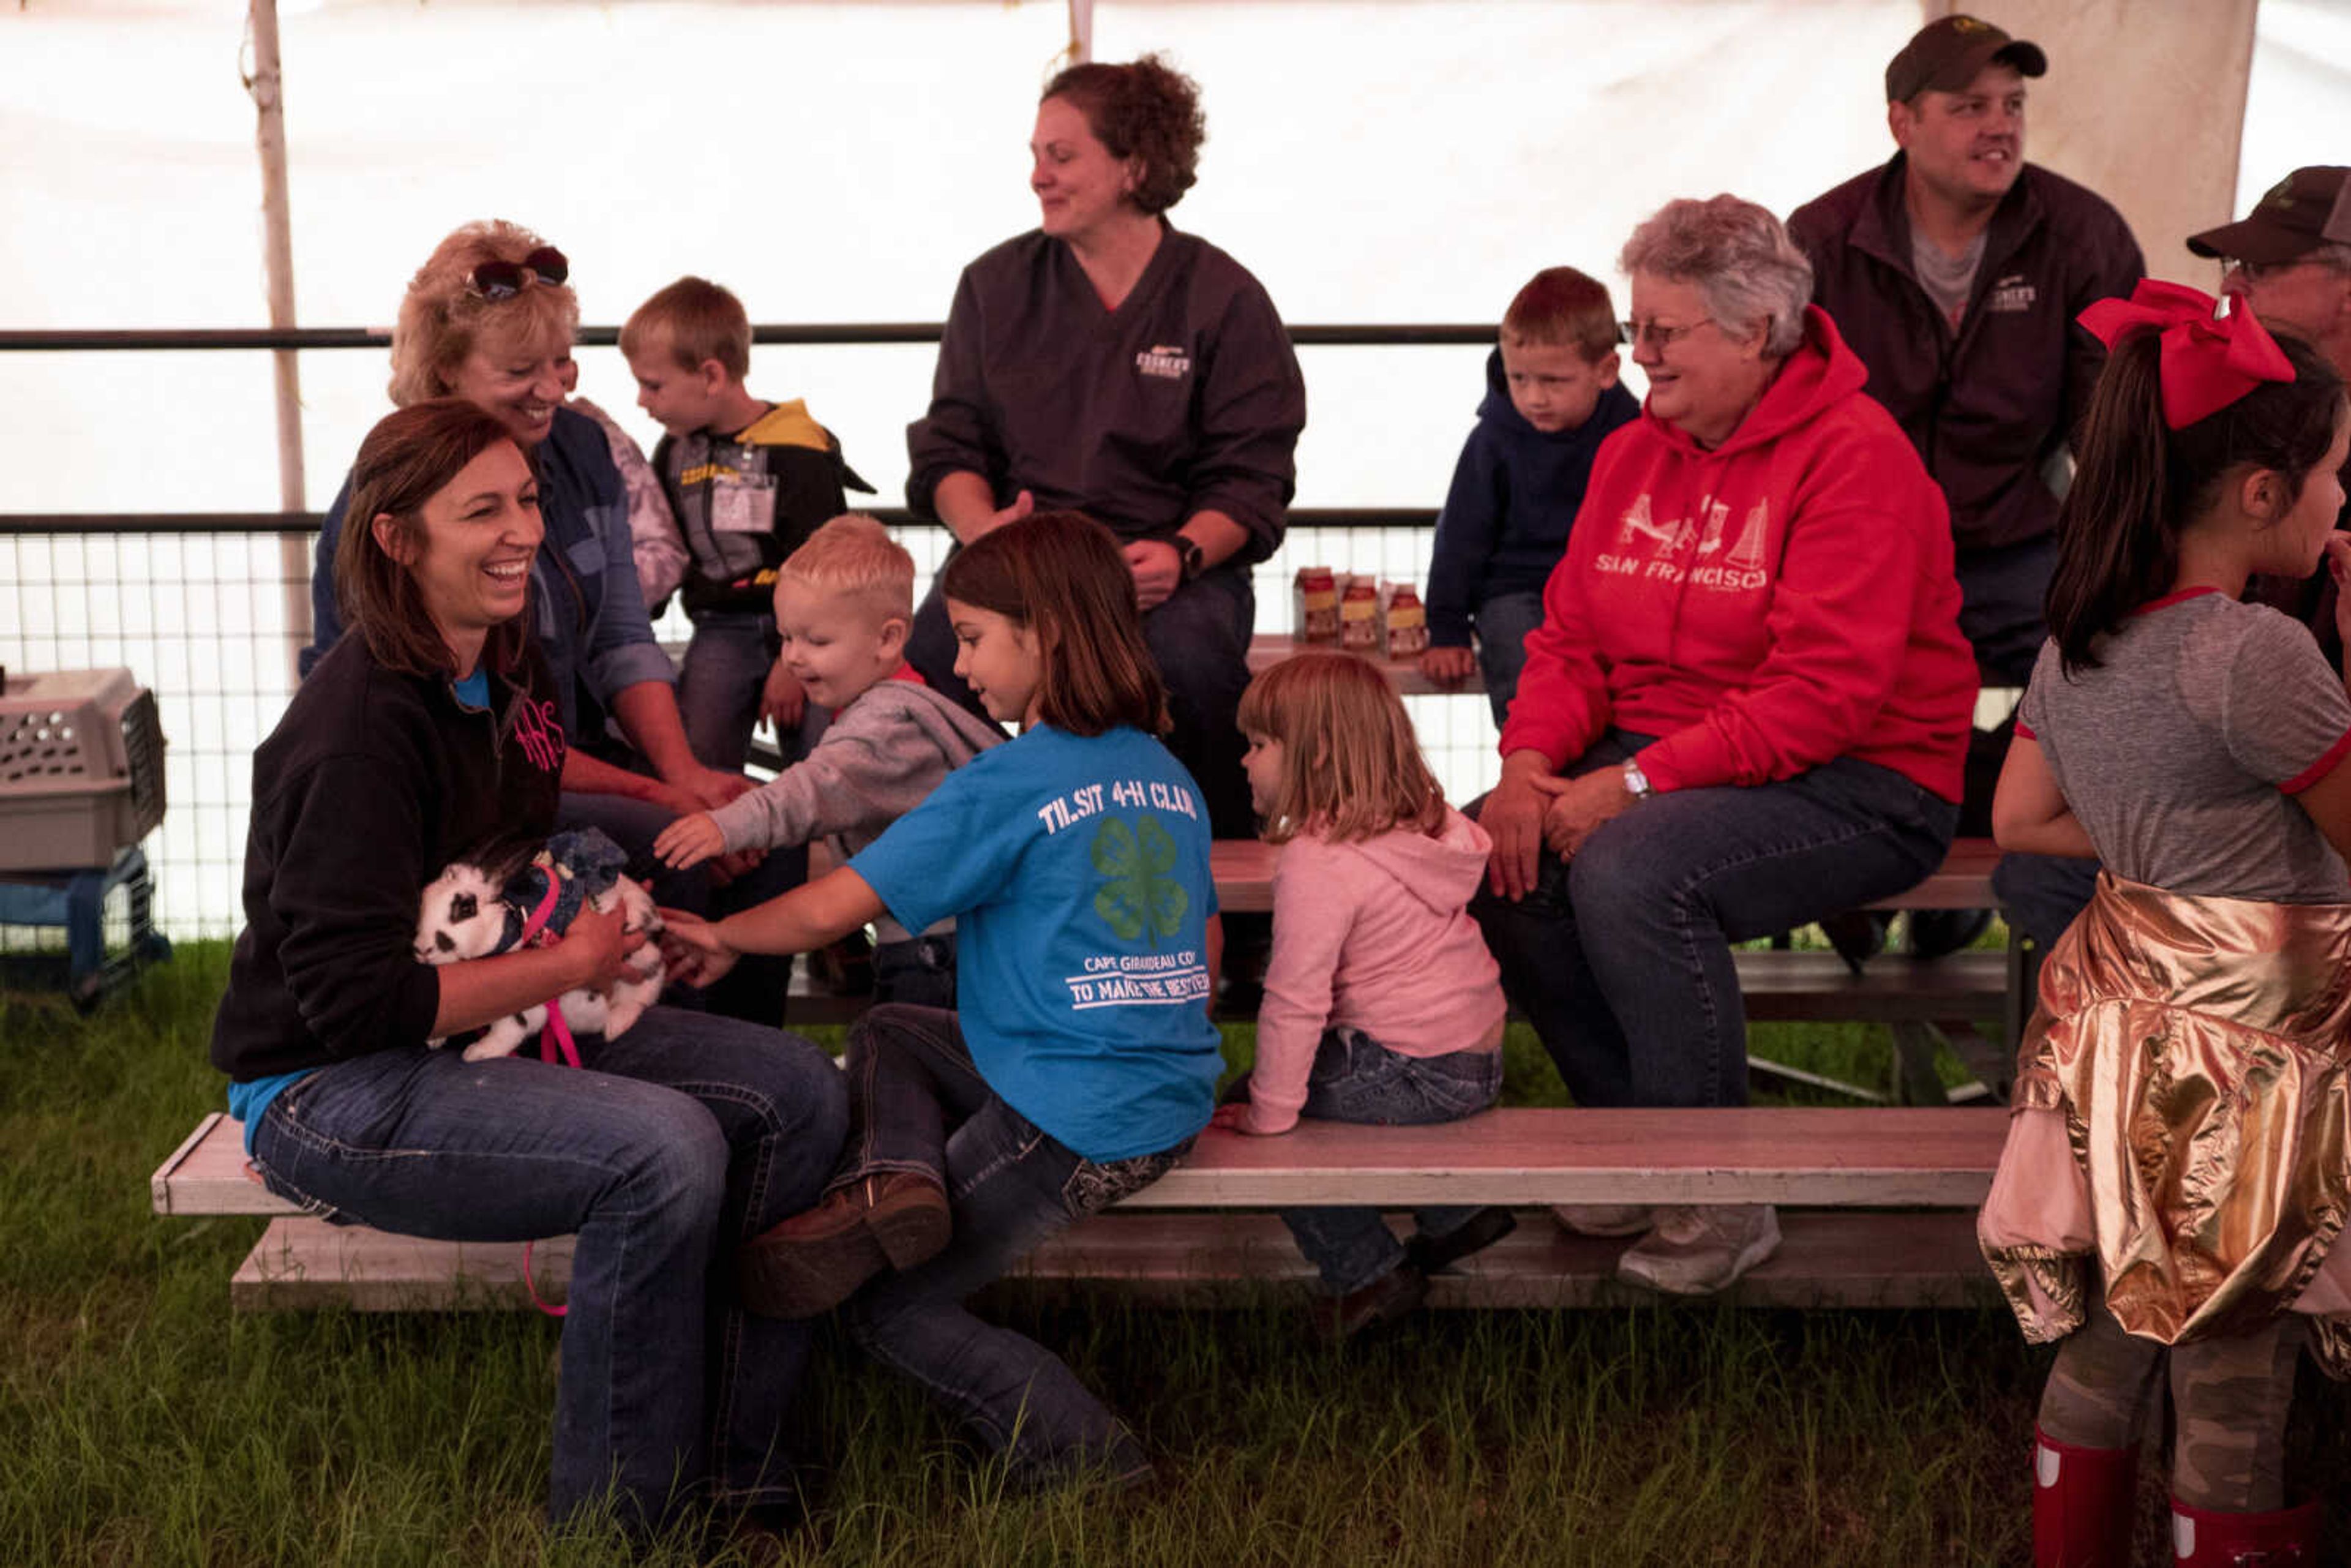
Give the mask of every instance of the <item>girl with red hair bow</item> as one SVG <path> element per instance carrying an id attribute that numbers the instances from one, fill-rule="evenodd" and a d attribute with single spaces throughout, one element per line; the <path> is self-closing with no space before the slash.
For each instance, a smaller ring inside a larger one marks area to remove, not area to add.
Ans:
<path id="1" fill-rule="evenodd" d="M 2040 1406 L 2034 1493 L 2035 1564 L 2127 1568 L 2135 1460 L 2147 1394 L 2167 1365 L 2177 1414 L 2170 1545 L 2179 1564 L 2316 1564 L 2317 1502 L 2288 1508 L 2282 1449 L 2296 1363 L 2305 1344 L 2337 1375 L 2351 1371 L 2351 1249 L 2335 1246 L 2351 1198 L 2351 702 L 2304 625 L 2240 599 L 2250 574 L 2308 575 L 2325 555 L 2339 580 L 2351 574 L 2351 540 L 2333 532 L 2351 425 L 2342 380 L 2317 353 L 2192 290 L 2152 282 L 2081 318 L 2113 350 L 2088 412 L 2079 471 L 2064 503 L 2043 649 L 1994 801 L 1994 833 L 2004 850 L 2096 857 L 2104 865 L 2092 904 L 2050 952 L 2021 1065 L 2008 1140 L 1979 1237 L 2029 1340 L 2063 1341 Z"/>

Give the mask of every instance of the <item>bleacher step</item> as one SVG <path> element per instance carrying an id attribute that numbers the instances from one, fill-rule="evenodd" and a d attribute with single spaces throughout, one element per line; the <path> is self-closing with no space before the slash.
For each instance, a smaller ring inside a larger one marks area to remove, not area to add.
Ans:
<path id="1" fill-rule="evenodd" d="M 231 1301 L 238 1311 L 347 1309 L 363 1312 L 515 1310 L 532 1304 L 522 1276 L 523 1245 L 424 1241 L 290 1215 L 275 1220 L 232 1280 Z M 1712 1301 L 1750 1308 L 1948 1309 L 1995 1305 L 2001 1298 L 1977 1251 L 1969 1213 L 1788 1212 L 1780 1216 L 1785 1239 L 1779 1254 Z M 1012 1283 L 1086 1284 L 1139 1302 L 1184 1307 L 1228 1306 L 1304 1293 L 1312 1276 L 1280 1222 L 1270 1215 L 1115 1214 L 1096 1217 L 1041 1247 L 1012 1278 Z M 1433 1281 L 1428 1305 L 1437 1310 L 1605 1308 L 1656 1303 L 1663 1298 L 1614 1279 L 1614 1262 L 1628 1241 L 1567 1235 L 1541 1210 L 1530 1210 L 1515 1233 Z M 532 1284 L 549 1303 L 561 1301 L 569 1273 L 571 1240 L 560 1237 L 531 1249 Z"/>

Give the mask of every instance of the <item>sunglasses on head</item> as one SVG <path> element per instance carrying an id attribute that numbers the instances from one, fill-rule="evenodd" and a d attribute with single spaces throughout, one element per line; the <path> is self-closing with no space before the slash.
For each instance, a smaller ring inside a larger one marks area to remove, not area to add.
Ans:
<path id="1" fill-rule="evenodd" d="M 568 279 L 568 261 L 560 251 L 551 246 L 539 246 L 519 262 L 495 260 L 477 265 L 471 275 L 470 288 L 477 297 L 495 301 L 513 298 L 532 281 L 559 286 Z"/>

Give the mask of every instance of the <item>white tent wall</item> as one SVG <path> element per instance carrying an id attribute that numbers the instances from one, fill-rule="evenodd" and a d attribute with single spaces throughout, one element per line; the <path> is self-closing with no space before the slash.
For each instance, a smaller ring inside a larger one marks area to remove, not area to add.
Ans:
<path id="1" fill-rule="evenodd" d="M 729 281 L 760 319 L 935 319 L 965 259 L 1032 222 L 1022 152 L 1036 87 L 1071 36 L 1067 3 L 793 5 L 288 0 L 283 19 L 298 315 L 308 324 L 384 323 L 431 240 L 463 217 L 499 213 L 536 225 L 571 253 L 587 319 L 609 322 L 683 269 Z M 1564 4 L 1110 4 L 1093 6 L 1097 58 L 1164 47 L 1203 81 L 1212 131 L 1199 184 L 1174 215 L 1255 268 L 1291 319 L 1488 319 L 1536 267 L 1571 261 L 1605 277 L 1631 224 L 1667 196 L 1735 190 L 1782 211 L 1887 152 L 1878 82 L 1885 60 L 1936 0 L 1583 0 Z M 253 109 L 239 79 L 240 0 L 37 1 L 0 21 L 0 140 L 19 153 L 0 190 L 0 311 L 9 326 L 250 326 L 264 319 Z M 2035 89 L 2030 154 L 2116 199 L 2161 274 L 2211 282 L 2177 237 L 2231 213 L 2254 0 L 2012 0 L 1995 14 L 2049 48 L 2053 68 Z M 9 509 L 256 509 L 275 497 L 268 374 L 260 355 L 66 356 L 0 361 L 0 430 L 57 461 L 11 467 Z M 1394 505 L 1435 499 L 1478 391 L 1474 350 L 1323 350 L 1310 357 L 1314 416 L 1301 456 L 1301 502 Z M 764 350 L 758 384 L 806 394 L 886 495 L 903 477 L 902 424 L 921 406 L 928 350 Z M 311 505 L 322 504 L 381 400 L 381 354 L 314 353 L 304 366 Z M 586 354 L 585 392 L 620 412 L 632 402 L 617 354 Z M 715 41 L 746 70 L 739 92 L 709 76 Z M 120 462 L 123 431 L 137 430 L 141 461 Z"/>
<path id="2" fill-rule="evenodd" d="M 2316 164 L 2351 164 L 2351 0 L 2265 0 L 2259 10 L 2241 142 L 2237 198 L 2231 207 L 2231 217 L 2247 211 L 2263 192 L 2295 167 Z"/>
<path id="3" fill-rule="evenodd" d="M 688 269 L 730 283 L 759 320 L 935 320 L 966 260 L 1034 222 L 1024 152 L 1038 89 L 1071 38 L 1068 0 L 758 4 L 703 0 L 279 0 L 298 319 L 309 325 L 388 324 L 411 270 L 453 224 L 492 214 L 530 223 L 569 252 L 588 321 L 615 323 L 652 290 Z M 1887 155 L 1882 68 L 1925 14 L 1919 0 L 1095 0 L 1095 57 L 1165 48 L 1202 82 L 1211 132 L 1197 186 L 1173 215 L 1255 269 L 1292 322 L 1490 320 L 1532 270 L 1572 262 L 1617 285 L 1613 258 L 1632 224 L 1667 197 L 1733 190 L 1782 211 Z M 239 75 L 246 0 L 33 0 L 0 10 L 0 325 L 15 328 L 250 327 L 266 319 L 255 109 Z M 2034 99 L 2029 154 L 2117 197 L 2160 272 L 2188 267 L 2180 235 L 2231 214 L 2229 144 L 2249 47 L 2256 82 L 2244 141 L 2269 149 L 2249 193 L 2296 162 L 2351 161 L 2309 141 L 2309 127 L 2346 125 L 2345 0 L 2270 0 L 2252 45 L 2252 0 L 2023 0 L 1987 9 L 2053 56 Z M 129 663 L 164 695 L 173 810 L 158 841 L 164 914 L 175 929 L 233 923 L 250 749 L 282 702 L 285 621 L 276 541 L 0 539 L 0 662 L 19 669 Z M 279 499 L 267 354 L 0 354 L 0 512 L 268 510 Z M 1434 505 L 1481 392 L 1479 348 L 1308 350 L 1311 421 L 1299 456 L 1301 505 Z M 890 504 L 904 484 L 904 427 L 927 396 L 930 348 L 762 348 L 754 390 L 807 399 Z M 384 355 L 359 350 L 302 356 L 309 506 L 329 499 L 361 433 L 384 410 Z M 1457 796 L 1490 776 L 1491 728 L 1480 703 L 1435 699 L 1415 715 Z M 1426 542 L 1400 533 L 1321 547 L 1356 569 L 1417 575 Z M 617 353 L 586 350 L 582 390 L 651 438 Z M 1269 621 L 1283 614 L 1279 559 L 1260 596 Z"/>
<path id="4" fill-rule="evenodd" d="M 572 255 L 586 318 L 609 323 L 683 269 L 728 281 L 761 319 L 936 319 L 966 259 L 1034 222 L 1023 152 L 1038 88 L 1069 37 L 1063 4 L 583 5 L 444 0 L 287 1 L 281 19 L 299 318 L 309 324 L 388 323 L 410 269 L 453 223 L 496 212 L 537 226 Z M 1097 4 L 1097 57 L 1163 47 L 1202 80 L 1211 128 L 1199 185 L 1174 214 L 1258 270 L 1290 319 L 1491 319 L 1529 272 L 1564 260 L 1605 276 L 1631 223 L 1668 195 L 1736 190 L 1782 209 L 1886 152 L 1876 75 L 1917 19 L 1915 0 L 1583 4 Z M 36 4 L 0 21 L 0 137 L 33 154 L 8 185 L 0 263 L 12 326 L 255 325 L 263 316 L 252 108 L 236 76 L 242 5 L 89 0 L 68 14 Z M 259 356 L 64 357 L 0 379 L 0 423 L 55 452 L 99 454 L 129 424 L 153 455 L 135 479 L 117 463 L 58 463 L 12 477 L 15 509 L 250 509 L 272 497 L 267 377 Z M 1435 498 L 1479 392 L 1475 352 L 1325 350 L 1310 364 L 1316 409 L 1301 466 L 1304 501 L 1401 503 Z M 926 392 L 929 350 L 763 350 L 754 375 L 765 386 L 804 392 L 885 493 L 903 477 L 903 427 Z M 382 405 L 380 353 L 311 354 L 304 367 L 312 505 L 330 496 L 347 454 Z M 617 355 L 585 355 L 586 392 L 623 412 L 632 395 Z M 739 89 L 711 74 L 721 54 L 744 70 Z"/>

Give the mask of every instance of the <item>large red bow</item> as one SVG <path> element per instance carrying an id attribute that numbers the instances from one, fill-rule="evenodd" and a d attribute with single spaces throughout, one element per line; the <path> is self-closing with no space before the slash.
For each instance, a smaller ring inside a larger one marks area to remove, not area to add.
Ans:
<path id="1" fill-rule="evenodd" d="M 2077 317 L 2082 326 L 2111 349 L 2131 329 L 2147 324 L 2161 333 L 2159 375 L 2161 400 L 2167 426 L 2178 431 L 2225 408 L 2264 382 L 2292 382 L 2296 371 L 2242 298 L 2236 298 L 2228 316 L 2215 319 L 2216 299 L 2195 288 L 2149 278 L 2140 281 L 2129 301 L 2110 298 L 2095 302 Z"/>

